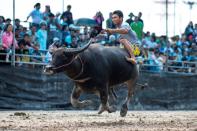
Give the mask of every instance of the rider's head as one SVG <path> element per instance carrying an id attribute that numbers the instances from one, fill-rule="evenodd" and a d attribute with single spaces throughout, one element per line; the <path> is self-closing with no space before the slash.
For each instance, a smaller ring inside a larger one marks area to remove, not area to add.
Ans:
<path id="1" fill-rule="evenodd" d="M 123 14 L 122 11 L 118 10 L 116 10 L 112 13 L 117 15 L 118 15 L 118 16 L 123 18 Z"/>
<path id="2" fill-rule="evenodd" d="M 123 15 L 122 11 L 118 10 L 117 10 L 113 12 L 112 15 L 112 20 L 115 25 L 120 25 L 123 21 Z"/>

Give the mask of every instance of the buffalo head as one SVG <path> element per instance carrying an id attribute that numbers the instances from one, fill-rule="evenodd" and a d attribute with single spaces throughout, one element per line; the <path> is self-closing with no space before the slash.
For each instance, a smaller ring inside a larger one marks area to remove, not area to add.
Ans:
<path id="1" fill-rule="evenodd" d="M 55 50 L 53 50 L 52 55 L 52 59 L 51 63 L 46 66 L 44 70 L 44 73 L 47 74 L 52 74 L 57 73 L 63 71 L 64 68 L 69 65 L 74 61 L 76 55 L 82 52 L 88 48 L 92 41 L 92 39 L 90 39 L 90 40 L 87 44 L 82 47 L 76 48 L 64 48 L 62 47 Z"/>

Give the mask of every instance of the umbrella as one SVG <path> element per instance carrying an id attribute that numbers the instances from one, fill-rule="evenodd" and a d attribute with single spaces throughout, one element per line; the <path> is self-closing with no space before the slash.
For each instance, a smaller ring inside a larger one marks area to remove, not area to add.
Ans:
<path id="1" fill-rule="evenodd" d="M 80 26 L 92 26 L 90 27 L 97 26 L 98 25 L 94 19 L 86 18 L 80 18 L 76 20 L 75 19 L 75 23 L 74 21 L 75 25 Z"/>

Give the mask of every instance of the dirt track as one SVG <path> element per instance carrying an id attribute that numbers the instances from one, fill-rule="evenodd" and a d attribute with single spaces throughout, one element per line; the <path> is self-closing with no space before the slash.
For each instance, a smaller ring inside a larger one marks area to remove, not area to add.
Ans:
<path id="1" fill-rule="evenodd" d="M 197 111 L 132 111 L 128 112 L 127 117 L 120 117 L 119 112 L 109 114 L 106 112 L 100 115 L 99 115 L 94 111 L 0 111 L 0 131 L 25 131 L 29 130 L 38 131 L 68 131 L 66 130 L 73 131 L 109 131 L 107 130 L 114 131 L 137 131 L 142 130 L 147 131 L 151 130 L 152 131 L 170 130 L 175 131 L 197 131 Z"/>

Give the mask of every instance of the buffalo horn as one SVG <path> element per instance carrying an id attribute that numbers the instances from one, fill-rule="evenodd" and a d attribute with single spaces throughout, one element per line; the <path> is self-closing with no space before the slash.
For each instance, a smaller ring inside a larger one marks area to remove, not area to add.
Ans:
<path id="1" fill-rule="evenodd" d="M 76 54 L 81 52 L 87 49 L 91 43 L 92 41 L 92 39 L 90 39 L 88 43 L 82 47 L 76 48 L 67 48 L 65 49 L 65 53 L 71 54 L 69 53 L 73 54 Z"/>

